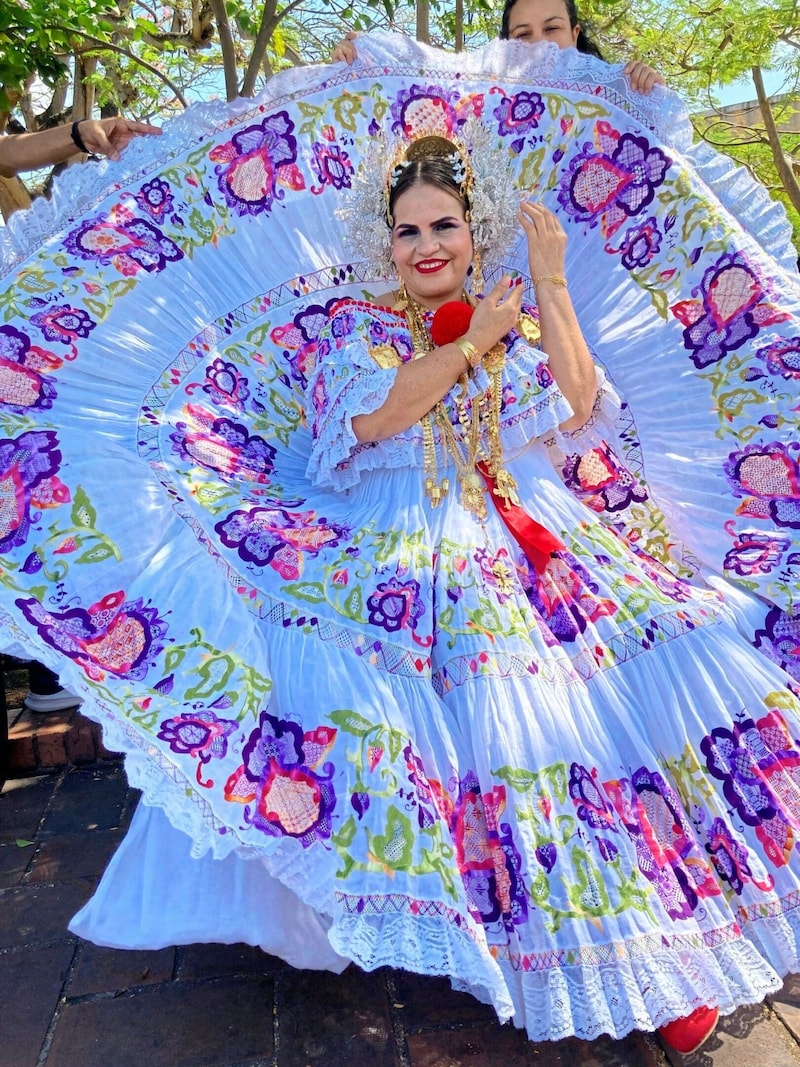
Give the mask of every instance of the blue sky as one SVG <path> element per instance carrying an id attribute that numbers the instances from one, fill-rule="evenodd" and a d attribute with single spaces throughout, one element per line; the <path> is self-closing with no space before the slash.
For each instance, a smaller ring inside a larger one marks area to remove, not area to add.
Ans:
<path id="1" fill-rule="evenodd" d="M 752 81 L 749 77 L 725 86 L 717 86 L 716 93 L 721 105 L 725 105 L 755 100 L 755 88 Z M 785 74 L 781 71 L 766 71 L 764 75 L 765 89 L 769 95 L 774 95 L 784 91 L 784 82 Z"/>

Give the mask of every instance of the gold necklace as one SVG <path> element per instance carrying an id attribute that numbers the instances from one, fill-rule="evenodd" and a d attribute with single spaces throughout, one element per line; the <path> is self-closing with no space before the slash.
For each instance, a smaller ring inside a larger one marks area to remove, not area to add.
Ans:
<path id="1" fill-rule="evenodd" d="M 440 479 L 434 425 L 439 427 L 442 450 L 450 455 L 456 468 L 462 506 L 481 522 L 487 518 L 486 486 L 482 472 L 494 480 L 495 493 L 511 504 L 519 504 L 514 477 L 504 468 L 499 424 L 502 399 L 502 373 L 505 363 L 505 347 L 499 342 L 485 355 L 482 364 L 490 378 L 490 387 L 473 398 L 469 406 L 466 401 L 470 370 L 460 377 L 454 403 L 461 433 L 457 435 L 442 399 L 421 419 L 423 434 L 423 469 L 425 476 L 425 490 L 433 507 L 437 507 L 449 492 L 450 484 L 447 478 Z M 434 349 L 422 307 L 408 295 L 405 285 L 401 285 L 395 307 L 404 312 L 412 341 L 412 358 L 418 358 Z M 461 299 L 469 302 L 465 292 Z"/>

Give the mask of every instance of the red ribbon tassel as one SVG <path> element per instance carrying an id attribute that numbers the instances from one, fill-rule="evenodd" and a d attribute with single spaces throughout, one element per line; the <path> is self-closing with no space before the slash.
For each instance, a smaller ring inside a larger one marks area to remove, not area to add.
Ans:
<path id="1" fill-rule="evenodd" d="M 506 526 L 537 572 L 543 573 L 548 563 L 552 553 L 566 549 L 564 543 L 544 526 L 532 518 L 521 506 L 512 504 L 497 493 L 494 480 L 481 463 L 478 468 L 485 481 L 498 512 Z"/>
<path id="2" fill-rule="evenodd" d="M 543 573 L 552 553 L 566 549 L 562 541 L 530 516 L 521 506 L 513 504 L 497 493 L 495 482 L 483 464 L 479 463 L 478 468 L 485 482 L 499 514 L 509 531 L 538 573 Z M 469 326 L 473 312 L 471 305 L 461 301 L 452 301 L 444 304 L 435 312 L 431 325 L 431 338 L 438 347 L 449 343 L 464 335 Z"/>

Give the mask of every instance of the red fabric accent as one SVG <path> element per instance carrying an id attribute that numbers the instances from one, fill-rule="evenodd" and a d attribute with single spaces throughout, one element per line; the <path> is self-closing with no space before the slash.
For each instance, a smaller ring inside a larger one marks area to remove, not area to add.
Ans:
<path id="1" fill-rule="evenodd" d="M 430 329 L 431 339 L 438 348 L 452 342 L 465 334 L 470 324 L 474 309 L 468 304 L 462 301 L 449 301 L 439 307 L 433 317 Z"/>
<path id="2" fill-rule="evenodd" d="M 543 572 L 553 552 L 566 549 L 563 542 L 525 512 L 521 506 L 512 504 L 496 492 L 495 482 L 483 464 L 478 464 L 478 469 L 485 481 L 497 510 L 512 535 L 538 573 Z M 468 329 L 474 309 L 467 303 L 460 301 L 451 301 L 444 304 L 435 312 L 431 325 L 431 339 L 438 346 L 449 343 L 462 336 Z"/>
<path id="3" fill-rule="evenodd" d="M 485 481 L 498 512 L 508 529 L 538 573 L 543 573 L 553 552 L 564 550 L 565 546 L 562 541 L 534 519 L 519 505 L 510 504 L 505 498 L 497 494 L 494 480 L 482 464 L 478 464 L 478 468 Z"/>

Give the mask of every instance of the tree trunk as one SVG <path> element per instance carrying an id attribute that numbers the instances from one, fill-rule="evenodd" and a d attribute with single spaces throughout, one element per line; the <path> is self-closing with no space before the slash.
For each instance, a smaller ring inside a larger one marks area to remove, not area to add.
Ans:
<path id="1" fill-rule="evenodd" d="M 211 0 L 211 4 L 214 15 L 219 36 L 223 59 L 223 65 L 227 100 L 231 101 L 239 95 L 238 86 L 238 74 L 237 70 L 234 44 L 224 0 Z"/>
<path id="2" fill-rule="evenodd" d="M 97 69 L 97 56 L 85 56 L 75 53 L 75 76 L 73 84 L 73 94 L 72 113 L 73 121 L 91 117 L 95 100 L 95 90 L 93 85 L 88 79 Z"/>
<path id="3" fill-rule="evenodd" d="M 430 15 L 429 0 L 416 0 L 416 39 L 421 42 L 426 44 L 430 44 Z"/>
<path id="4" fill-rule="evenodd" d="M 3 219 L 7 221 L 13 212 L 19 209 L 31 207 L 31 198 L 23 182 L 17 177 L 10 178 L 0 177 L 0 209 Z"/>
<path id="5" fill-rule="evenodd" d="M 43 129 L 53 124 L 63 120 L 60 118 L 64 110 L 66 102 L 69 85 L 68 80 L 63 80 L 56 85 L 54 89 L 52 98 L 47 108 L 39 117 L 39 128 Z"/>
<path id="6" fill-rule="evenodd" d="M 463 0 L 456 0 L 454 9 L 455 27 L 455 51 L 458 52 L 464 51 L 465 45 L 464 18 L 464 5 Z"/>
<path id="7" fill-rule="evenodd" d="M 264 58 L 270 41 L 280 21 L 290 15 L 293 10 L 301 5 L 304 0 L 292 0 L 278 12 L 278 0 L 266 0 L 258 32 L 254 43 L 241 89 L 241 95 L 248 97 L 254 95 L 258 72 L 264 68 Z"/>
<path id="8" fill-rule="evenodd" d="M 765 91 L 762 74 L 760 67 L 755 67 L 751 70 L 762 118 L 778 176 L 790 201 L 795 209 L 800 213 L 800 186 L 794 174 L 791 162 L 781 145 L 779 135 L 769 99 Z"/>

